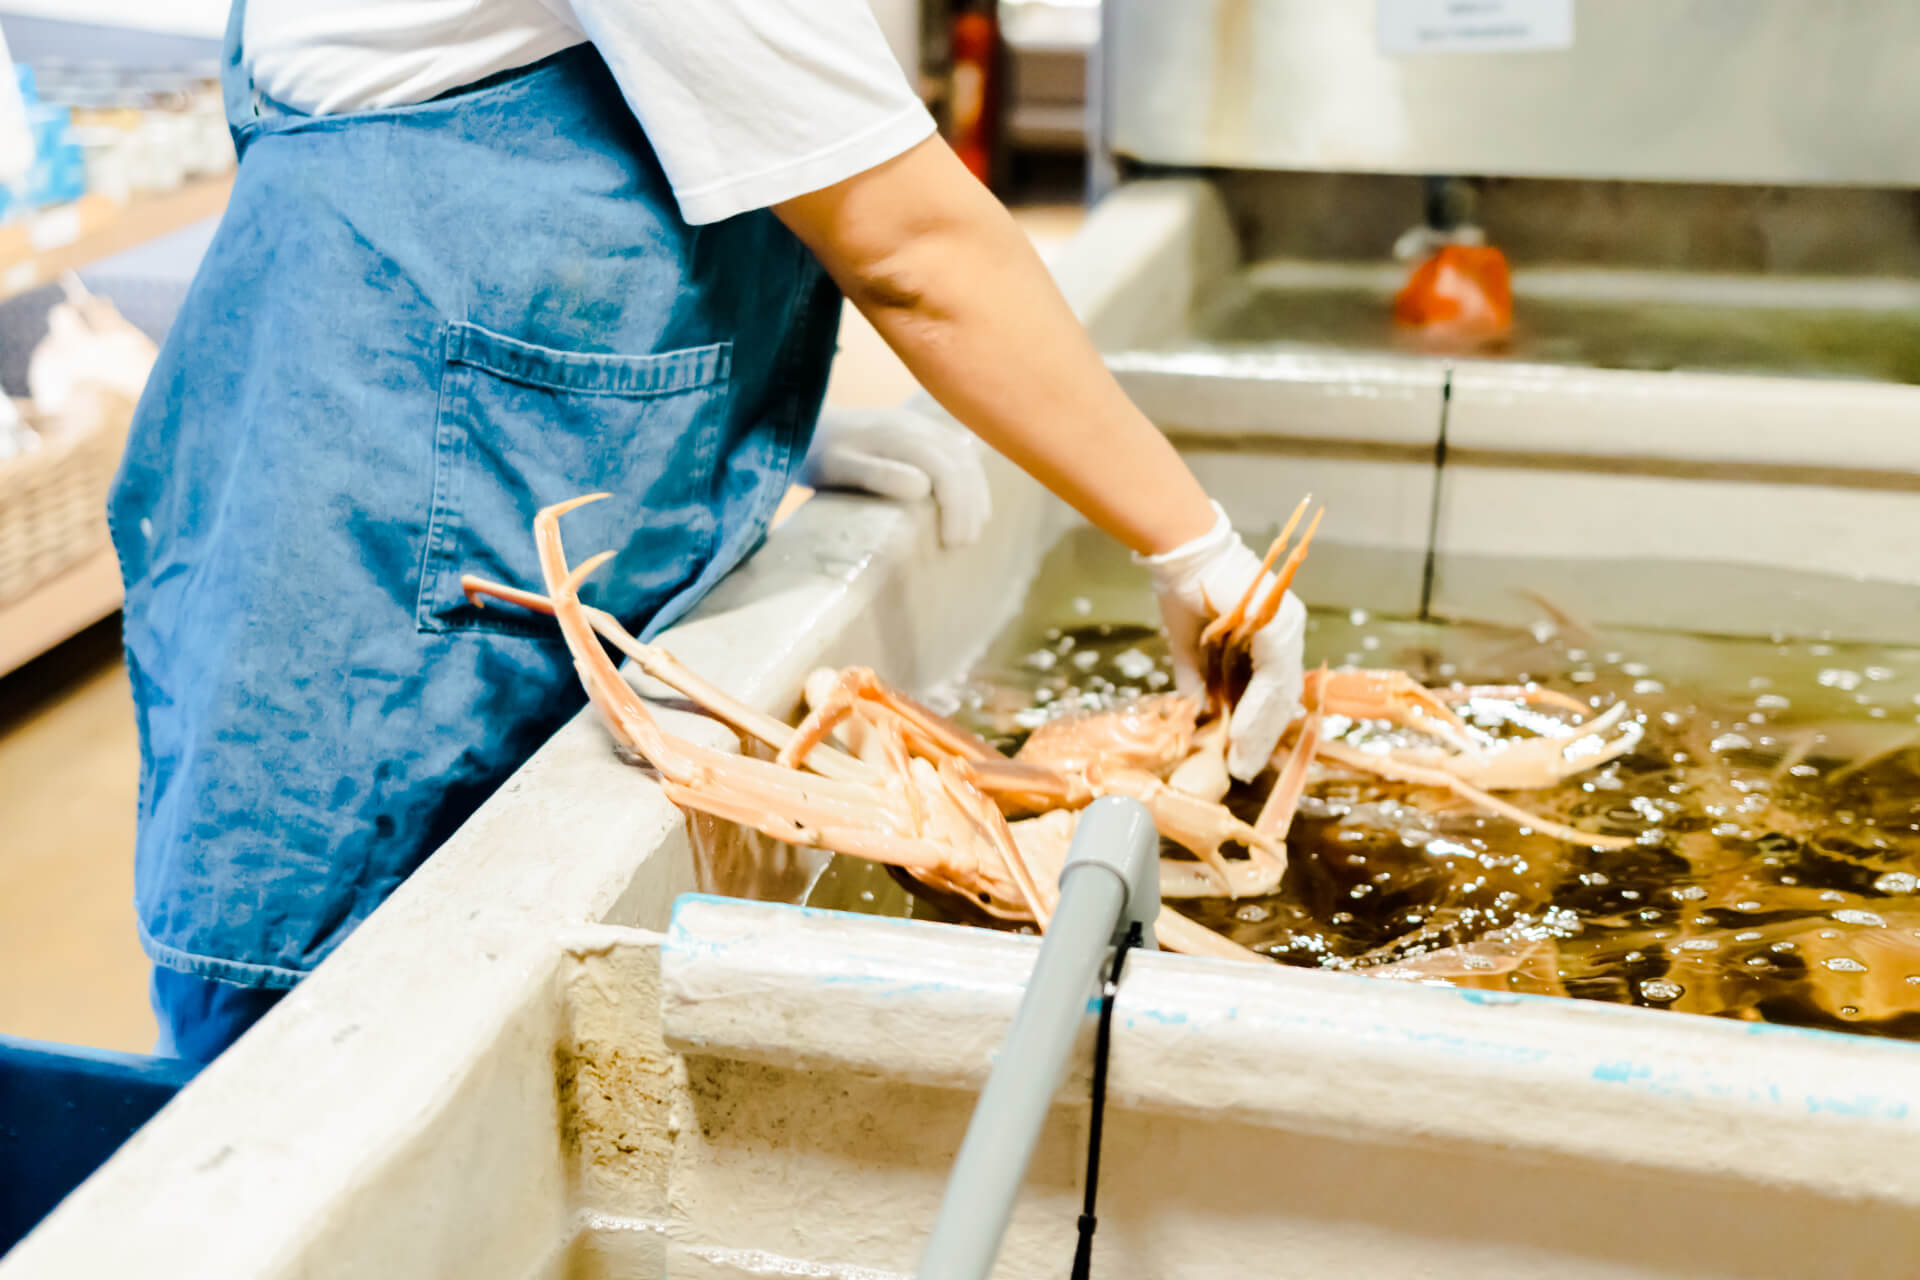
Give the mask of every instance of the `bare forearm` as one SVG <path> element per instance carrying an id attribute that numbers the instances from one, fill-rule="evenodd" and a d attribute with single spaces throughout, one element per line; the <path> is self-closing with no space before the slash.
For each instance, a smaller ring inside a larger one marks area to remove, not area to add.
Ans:
<path id="1" fill-rule="evenodd" d="M 930 393 L 961 422 L 1126 546 L 1144 553 L 1162 552 L 1207 532 L 1215 519 L 1203 489 L 1163 435 L 1126 399 L 1026 238 L 1000 204 L 965 171 L 944 144 L 933 141 L 862 178 L 782 207 L 781 214 Z"/>

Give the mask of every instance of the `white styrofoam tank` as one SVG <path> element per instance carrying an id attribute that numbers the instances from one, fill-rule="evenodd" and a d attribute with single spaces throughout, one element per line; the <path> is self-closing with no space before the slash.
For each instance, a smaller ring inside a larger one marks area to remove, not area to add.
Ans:
<path id="1" fill-rule="evenodd" d="M 1037 943 L 1017 936 L 718 898 L 747 879 L 791 899 L 808 866 L 715 867 L 708 824 L 694 829 L 585 715 L 565 728 L 314 975 L 175 1101 L 3 1263 L 0 1280 L 136 1275 L 156 1280 L 301 1277 L 869 1277 L 908 1274 Z M 1435 1277 L 1904 1277 L 1920 1248 L 1920 1050 L 1908 1045 L 1631 1009 L 1148 954 L 1130 963 L 1116 1029 L 1096 1275 L 1126 1277 L 1361 1274 Z M 1573 567 L 1566 602 L 1605 621 L 1687 625 L 1711 612 L 1699 583 L 1717 573 L 1777 587 L 1845 634 L 1912 629 L 1916 564 L 1885 549 L 1920 532 L 1915 388 L 1533 370 L 1307 353 L 1179 358 L 1178 332 L 1193 297 L 1235 266 L 1224 211 L 1203 182 L 1127 187 L 1098 212 L 1059 271 L 1070 296 L 1146 408 L 1167 424 L 1240 521 L 1261 525 L 1310 487 L 1329 504 L 1309 599 L 1501 617 L 1511 561 Z M 975 548 L 937 549 L 929 511 L 829 494 L 810 503 L 663 644 L 752 705 L 787 714 L 815 665 L 865 663 L 910 689 L 955 676 L 1008 618 L 1040 557 L 1072 520 L 1029 480 L 991 460 L 997 520 Z M 1010 1278 L 1064 1274 L 1084 1161 L 1085 1077 L 1064 1087 L 1002 1257 Z M 1778 591 L 1718 601 L 1722 630 L 1772 627 Z M 673 730 L 721 746 L 732 739 L 710 721 L 663 712 Z M 1474 443 L 1440 466 L 1441 416 Z M 1689 522 L 1716 522 L 1768 517 L 1739 540 Z M 1795 439 L 1796 413 L 1819 415 L 1818 443 Z"/>

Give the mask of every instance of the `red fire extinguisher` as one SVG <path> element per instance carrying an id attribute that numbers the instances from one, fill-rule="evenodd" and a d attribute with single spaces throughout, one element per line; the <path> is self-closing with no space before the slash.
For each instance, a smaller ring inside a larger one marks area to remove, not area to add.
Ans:
<path id="1" fill-rule="evenodd" d="M 951 37 L 952 65 L 950 91 L 949 142 L 970 171 L 983 183 L 991 183 L 999 87 L 998 28 L 991 6 L 969 8 L 954 17 Z"/>

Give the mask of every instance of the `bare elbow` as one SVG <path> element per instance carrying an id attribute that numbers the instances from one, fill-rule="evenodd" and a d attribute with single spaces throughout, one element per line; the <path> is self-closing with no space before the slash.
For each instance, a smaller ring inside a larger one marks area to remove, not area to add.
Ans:
<path id="1" fill-rule="evenodd" d="M 864 313 L 875 311 L 916 313 L 925 309 L 929 291 L 928 274 L 913 261 L 916 255 L 909 249 L 875 261 L 855 266 L 840 283 L 849 300 Z"/>

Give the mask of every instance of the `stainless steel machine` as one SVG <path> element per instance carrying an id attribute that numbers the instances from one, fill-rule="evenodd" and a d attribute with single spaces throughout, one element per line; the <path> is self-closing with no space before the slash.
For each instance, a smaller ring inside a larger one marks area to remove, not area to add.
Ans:
<path id="1" fill-rule="evenodd" d="M 1604 367 L 1830 374 L 1904 383 L 1920 381 L 1920 320 L 1911 286 L 1920 275 L 1920 80 L 1904 68 L 1920 39 L 1920 8 L 1894 0 L 1377 0 L 1332 4 L 1311 0 L 1108 0 L 1098 67 L 1096 171 L 1103 182 L 1199 169 L 1215 176 L 1248 261 L 1382 266 L 1409 224 L 1473 220 L 1519 271 L 1521 327 L 1503 357 Z M 1354 349 L 1392 345 L 1354 293 L 1380 281 L 1360 272 L 1292 278 L 1282 316 L 1269 269 L 1266 307 L 1214 315 L 1207 335 L 1245 342 L 1291 339 Z M 1686 274 L 1652 281 L 1621 278 L 1625 271 Z"/>
<path id="2" fill-rule="evenodd" d="M 1133 395 L 1230 490 L 1240 469 L 1230 459 L 1253 436 L 1296 459 L 1303 477 L 1337 457 L 1368 491 L 1391 490 L 1395 518 L 1328 532 L 1403 553 L 1388 595 L 1408 610 L 1519 621 L 1539 615 L 1527 593 L 1561 591 L 1590 618 L 1714 631 L 1789 632 L 1810 607 L 1849 633 L 1889 640 L 1917 634 L 1909 538 L 1920 535 L 1920 461 L 1906 444 L 1920 426 L 1920 81 L 1907 68 L 1920 37 L 1920 8 L 1894 0 L 1353 0 L 1107 0 L 1094 92 L 1096 186 L 1105 194 L 1182 176 L 1207 190 L 1184 256 L 1147 267 L 1161 292 L 1152 321 L 1100 335 Z M 1512 262 L 1513 325 L 1501 341 L 1441 344 L 1393 322 L 1392 303 L 1412 264 L 1397 256 L 1465 225 Z M 1763 605 L 1742 576 L 1755 555 L 1811 576 Z M 1353 575 L 1334 552 L 1320 561 L 1322 575 Z M 1249 517 L 1275 505 L 1269 495 L 1245 495 Z M 1668 566 L 1650 579 L 1645 556 Z"/>

